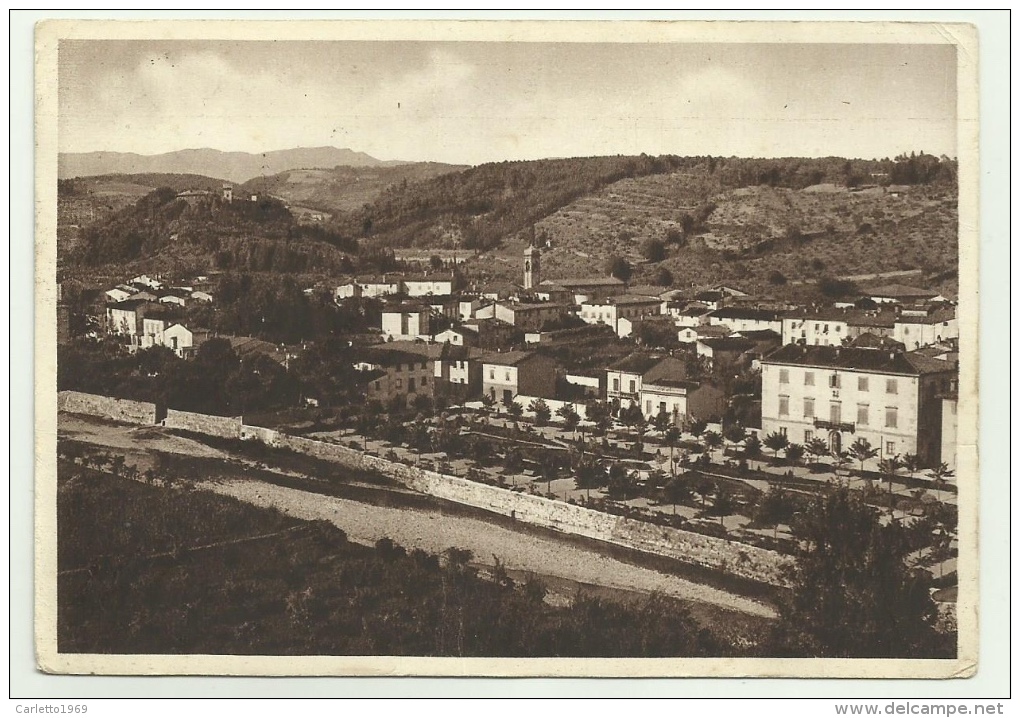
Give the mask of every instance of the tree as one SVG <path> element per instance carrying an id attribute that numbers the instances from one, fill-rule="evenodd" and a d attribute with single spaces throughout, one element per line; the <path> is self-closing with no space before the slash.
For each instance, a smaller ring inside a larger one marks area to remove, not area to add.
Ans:
<path id="1" fill-rule="evenodd" d="M 751 434 L 745 439 L 743 455 L 747 458 L 752 458 L 756 457 L 760 454 L 762 445 L 760 440 L 757 434 Z"/>
<path id="2" fill-rule="evenodd" d="M 551 418 L 551 410 L 543 398 L 537 398 L 529 404 L 528 410 L 534 414 L 536 426 L 543 426 L 549 422 Z"/>
<path id="3" fill-rule="evenodd" d="M 769 655 L 782 655 L 849 658 L 938 657 L 955 652 L 955 639 L 941 638 L 935 630 L 936 610 L 929 594 L 930 579 L 921 572 L 908 571 L 903 559 L 911 549 L 904 527 L 897 525 L 881 526 L 875 510 L 843 485 L 815 498 L 792 527 L 800 546 L 790 599 L 780 605 L 781 620 Z"/>
<path id="4" fill-rule="evenodd" d="M 663 490 L 664 499 L 668 502 L 672 504 L 673 511 L 673 515 L 676 515 L 676 508 L 677 504 L 682 502 L 693 494 L 693 490 L 689 478 L 685 476 L 674 476 L 666 484 Z"/>
<path id="5" fill-rule="evenodd" d="M 766 436 L 763 444 L 774 452 L 774 456 L 778 457 L 778 452 L 786 447 L 789 442 L 786 435 L 778 432 L 774 432 Z"/>
<path id="6" fill-rule="evenodd" d="M 676 446 L 680 438 L 680 430 L 674 425 L 667 429 L 663 436 L 663 442 L 670 448 L 670 465 L 672 477 L 676 476 L 674 460 L 674 454 Z"/>
<path id="7" fill-rule="evenodd" d="M 646 240 L 642 245 L 642 254 L 646 260 L 653 263 L 657 263 L 663 261 L 666 257 L 665 243 L 660 239 L 652 237 Z"/>
<path id="8" fill-rule="evenodd" d="M 694 419 L 690 424 L 690 432 L 694 437 L 699 437 L 703 434 L 707 427 L 707 422 L 702 420 Z"/>
<path id="9" fill-rule="evenodd" d="M 913 453 L 907 453 L 902 458 L 902 465 L 909 473 L 912 479 L 914 478 L 915 474 L 923 466 L 919 456 Z"/>
<path id="10" fill-rule="evenodd" d="M 935 467 L 929 470 L 930 475 L 934 481 L 937 491 L 937 498 L 941 502 L 941 492 L 945 487 L 946 483 L 946 479 L 953 477 L 955 472 L 949 468 L 948 463 L 942 462 Z"/>
<path id="11" fill-rule="evenodd" d="M 506 405 L 507 412 L 516 423 L 519 420 L 523 413 L 523 409 L 522 405 L 511 399 Z"/>
<path id="12" fill-rule="evenodd" d="M 513 486 L 516 486 L 516 475 L 523 469 L 523 461 L 519 450 L 515 449 L 508 449 L 505 453 L 503 467 L 504 474 L 511 474 Z"/>
<path id="13" fill-rule="evenodd" d="M 787 283 L 787 279 L 785 275 L 778 270 L 774 270 L 769 274 L 768 279 L 771 284 L 776 285 L 783 285 Z"/>
<path id="14" fill-rule="evenodd" d="M 655 430 L 659 432 L 661 436 L 665 437 L 665 432 L 672 423 L 672 418 L 670 414 L 664 410 L 662 410 L 652 418 L 652 424 Z"/>
<path id="15" fill-rule="evenodd" d="M 696 485 L 696 491 L 700 497 L 702 506 L 704 509 L 706 497 L 712 495 L 716 488 L 715 484 L 708 476 L 700 475 Z"/>
<path id="16" fill-rule="evenodd" d="M 575 480 L 575 484 L 578 489 L 585 489 L 587 494 L 587 500 L 590 501 L 590 492 L 591 488 L 598 488 L 604 484 L 605 480 L 605 472 L 601 464 L 593 456 L 580 456 L 575 462 L 574 468 Z"/>
<path id="17" fill-rule="evenodd" d="M 629 262 L 621 257 L 614 255 L 607 260 L 606 270 L 609 275 L 625 282 L 629 281 L 632 274 L 632 268 Z"/>
<path id="18" fill-rule="evenodd" d="M 656 285 L 664 287 L 668 287 L 673 286 L 675 279 L 672 273 L 666 267 L 660 266 L 656 270 L 653 276 L 653 280 Z"/>
<path id="19" fill-rule="evenodd" d="M 746 439 L 746 432 L 744 428 L 738 424 L 732 424 L 727 427 L 723 433 L 726 440 L 733 444 L 738 444 L 742 442 Z"/>
<path id="20" fill-rule="evenodd" d="M 717 449 L 723 445 L 723 437 L 718 432 L 712 431 L 707 431 L 703 434 L 702 439 L 704 442 L 708 453 Z"/>
<path id="21" fill-rule="evenodd" d="M 850 463 L 851 459 L 850 452 L 844 451 L 833 454 L 834 466 L 837 472 Z"/>
<path id="22" fill-rule="evenodd" d="M 797 465 L 802 459 L 805 453 L 805 447 L 796 443 L 789 443 L 785 450 L 785 457 L 788 463 L 792 465 Z"/>
<path id="23" fill-rule="evenodd" d="M 878 449 L 873 447 L 868 440 L 863 437 L 858 437 L 849 448 L 850 455 L 856 460 L 860 461 L 860 471 L 863 476 L 865 461 L 872 459 L 878 456 Z"/>
<path id="24" fill-rule="evenodd" d="M 568 431 L 576 431 L 580 421 L 580 417 L 573 405 L 568 403 L 563 405 L 556 411 L 556 415 L 563 420 L 564 428 Z"/>
<path id="25" fill-rule="evenodd" d="M 720 489 L 717 494 L 713 502 L 713 506 L 708 509 L 707 513 L 714 515 L 719 517 L 721 526 L 725 526 L 723 520 L 725 516 L 731 515 L 736 510 L 736 503 L 730 493 Z"/>
<path id="26" fill-rule="evenodd" d="M 878 468 L 881 475 L 887 479 L 889 485 L 890 511 L 894 509 L 893 482 L 896 477 L 896 473 L 902 465 L 899 456 L 885 458 L 880 462 Z"/>
<path id="27" fill-rule="evenodd" d="M 805 444 L 805 451 L 819 461 L 824 456 L 828 455 L 830 451 L 828 444 L 822 439 L 818 437 L 814 437 Z"/>

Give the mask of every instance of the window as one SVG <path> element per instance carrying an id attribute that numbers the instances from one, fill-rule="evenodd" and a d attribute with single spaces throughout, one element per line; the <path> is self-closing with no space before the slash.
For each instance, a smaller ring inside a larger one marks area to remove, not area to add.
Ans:
<path id="1" fill-rule="evenodd" d="M 636 381 L 634 380 L 630 380 L 629 385 L 629 392 L 631 393 L 635 393 L 636 389 Z"/>
<path id="2" fill-rule="evenodd" d="M 651 409 L 652 405 L 652 403 L 650 400 L 646 401 L 646 414 L 651 415 L 652 411 Z"/>
<path id="3" fill-rule="evenodd" d="M 780 369 L 779 374 L 779 383 L 784 384 L 789 384 L 789 369 Z"/>
<path id="4" fill-rule="evenodd" d="M 619 390 L 620 384 L 620 380 L 617 378 L 613 380 L 613 390 L 618 392 Z"/>
<path id="5" fill-rule="evenodd" d="M 660 402 L 659 405 L 659 413 L 663 413 L 666 412 L 666 403 L 664 402 Z"/>
<path id="6" fill-rule="evenodd" d="M 861 376 L 863 377 L 858 377 L 858 391 L 865 392 L 869 391 L 869 381 L 868 377 Z"/>
<path id="7" fill-rule="evenodd" d="M 887 379 L 886 384 L 886 392 L 889 394 L 897 394 L 898 392 L 897 379 Z"/>
<path id="8" fill-rule="evenodd" d="M 805 372 L 804 379 L 804 386 L 814 386 L 814 372 Z"/>
<path id="9" fill-rule="evenodd" d="M 897 428 L 898 424 L 898 412 L 896 407 L 887 407 L 886 409 L 885 424 L 886 428 Z"/>
<path id="10" fill-rule="evenodd" d="M 841 404 L 837 403 L 832 403 L 834 404 L 830 404 L 830 423 L 835 424 L 841 424 Z"/>
<path id="11" fill-rule="evenodd" d="M 402 379 L 398 378 L 395 381 L 395 388 L 398 389 L 402 389 L 403 384 Z"/>
<path id="12" fill-rule="evenodd" d="M 509 370 L 508 370 L 506 371 L 505 372 L 505 381 L 508 382 L 511 380 L 511 375 Z"/>
<path id="13" fill-rule="evenodd" d="M 815 414 L 814 399 L 812 398 L 805 398 L 803 406 L 803 415 L 805 419 L 809 419 L 814 418 Z"/>
<path id="14" fill-rule="evenodd" d="M 379 391 L 381 387 L 381 384 L 378 380 L 374 382 L 374 387 L 376 391 Z"/>
<path id="15" fill-rule="evenodd" d="M 829 387 L 838 389 L 840 386 L 840 377 L 838 373 L 833 373 L 829 378 Z"/>
<path id="16" fill-rule="evenodd" d="M 408 391 L 410 392 L 414 392 L 415 390 L 415 379 L 412 377 L 408 379 Z"/>
<path id="17" fill-rule="evenodd" d="M 779 430 L 780 435 L 785 436 L 783 437 L 787 436 L 787 427 L 780 427 Z"/>
<path id="18" fill-rule="evenodd" d="M 811 430 L 805 430 L 804 435 L 804 443 L 806 444 L 813 440 L 814 436 L 814 432 Z"/>
<path id="19" fill-rule="evenodd" d="M 859 404 L 857 407 L 857 424 L 861 426 L 867 426 L 869 422 L 869 405 L 865 404 Z"/>
<path id="20" fill-rule="evenodd" d="M 779 398 L 779 408 L 778 410 L 779 416 L 789 416 L 789 397 L 781 395 Z"/>
<path id="21" fill-rule="evenodd" d="M 890 456 L 895 455 L 895 442 L 890 441 L 886 443 L 885 453 Z"/>
<path id="22" fill-rule="evenodd" d="M 490 380 L 494 380 L 494 369 L 490 369 Z"/>

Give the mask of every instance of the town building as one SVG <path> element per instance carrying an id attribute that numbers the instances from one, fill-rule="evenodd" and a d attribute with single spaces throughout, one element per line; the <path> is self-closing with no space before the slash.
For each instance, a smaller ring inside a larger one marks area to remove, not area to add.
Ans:
<path id="1" fill-rule="evenodd" d="M 507 302 L 499 302 L 489 307 L 485 307 L 476 312 L 476 317 L 481 319 L 492 318 L 511 325 L 524 332 L 541 330 L 547 322 L 556 320 L 566 314 L 568 309 L 565 305 L 547 302 L 539 303 Z"/>
<path id="2" fill-rule="evenodd" d="M 419 275 L 407 275 L 402 278 L 403 291 L 410 297 L 443 296 L 450 296 L 454 290 L 454 274 L 449 272 L 438 272 Z"/>
<path id="3" fill-rule="evenodd" d="M 902 343 L 909 351 L 960 337 L 955 309 L 949 308 L 926 307 L 920 310 L 902 310 L 893 327 L 893 338 Z"/>
<path id="4" fill-rule="evenodd" d="M 942 452 L 942 394 L 952 390 L 956 380 L 956 363 L 929 358 L 921 354 L 848 347 L 785 345 L 762 360 L 762 429 L 765 434 L 778 432 L 786 435 L 791 442 L 803 443 L 817 437 L 826 440 L 832 452 L 842 451 L 858 437 L 866 439 L 885 458 L 912 453 L 918 455 L 927 466 L 938 460 Z"/>
<path id="5" fill-rule="evenodd" d="M 406 347 L 392 348 L 386 345 L 365 350 L 363 359 L 355 364 L 355 368 L 363 372 L 361 379 L 365 387 L 366 398 L 371 401 L 378 401 L 386 405 L 399 400 L 407 405 L 420 396 L 434 398 L 435 378 L 434 361 L 426 354 L 415 351 L 407 351 Z"/>
<path id="6" fill-rule="evenodd" d="M 811 310 L 805 308 L 798 312 L 791 312 L 783 316 L 781 333 L 783 344 L 803 344 L 809 346 L 841 346 L 865 333 L 877 336 L 893 337 L 895 324 L 898 315 L 894 309 L 865 309 L 825 307 Z"/>
<path id="7" fill-rule="evenodd" d="M 611 327 L 620 337 L 630 336 L 633 326 L 633 320 L 659 315 L 661 311 L 661 302 L 658 298 L 627 295 L 622 295 L 598 300 L 590 300 L 581 304 L 577 315 L 587 324 L 604 324 Z M 632 320 L 625 325 L 625 332 L 621 332 L 620 319 Z"/>
<path id="8" fill-rule="evenodd" d="M 734 333 L 728 327 L 720 325 L 704 325 L 695 327 L 689 326 L 685 326 L 679 329 L 677 333 L 677 338 L 678 342 L 686 344 L 692 344 L 702 339 L 726 337 Z"/>
<path id="9" fill-rule="evenodd" d="M 878 304 L 908 304 L 912 303 L 946 301 L 936 291 L 899 284 L 892 284 L 863 290 L 865 295 Z"/>
<path id="10" fill-rule="evenodd" d="M 587 278 L 544 280 L 538 286 L 536 292 L 537 296 L 544 300 L 578 305 L 588 301 L 600 300 L 609 297 L 624 294 L 627 286 L 625 282 L 614 277 L 591 277 Z"/>
<path id="11" fill-rule="evenodd" d="M 557 375 L 558 367 L 553 359 L 534 352 L 512 351 L 501 353 L 491 353 L 482 358 L 482 384 L 483 394 L 500 403 L 507 404 L 519 395 L 533 397 L 554 398 L 556 394 Z"/>
<path id="12" fill-rule="evenodd" d="M 606 398 L 609 403 L 618 403 L 621 408 L 627 408 L 639 404 L 643 377 L 645 373 L 655 366 L 662 360 L 662 356 L 649 354 L 642 352 L 635 352 L 612 364 L 606 369 Z"/>
<path id="13" fill-rule="evenodd" d="M 380 276 L 363 276 L 352 279 L 336 288 L 334 295 L 336 302 L 349 298 L 375 298 L 399 294 L 403 290 L 400 278 L 394 275 L 382 275 Z"/>
<path id="14" fill-rule="evenodd" d="M 777 312 L 765 309 L 742 307 L 723 307 L 708 313 L 709 326 L 725 326 L 733 332 L 765 330 L 775 331 L 777 335 L 781 335 L 783 327 L 781 315 Z"/>
<path id="15" fill-rule="evenodd" d="M 413 339 L 429 336 L 431 327 L 431 309 L 421 305 L 404 305 L 399 307 L 383 309 L 381 316 L 381 328 L 386 341 Z"/>

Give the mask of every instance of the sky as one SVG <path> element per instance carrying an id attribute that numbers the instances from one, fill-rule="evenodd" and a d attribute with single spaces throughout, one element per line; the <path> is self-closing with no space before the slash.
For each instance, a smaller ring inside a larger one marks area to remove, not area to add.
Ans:
<path id="1" fill-rule="evenodd" d="M 63 152 L 114 151 L 152 154 L 190 148 L 253 152 L 330 145 L 368 153 L 377 159 L 477 164 L 492 161 L 640 153 L 763 157 L 796 156 L 892 157 L 911 150 L 956 156 L 956 57 L 953 45 L 602 43 L 468 42 L 156 41 L 62 40 L 59 47 L 59 149 Z"/>

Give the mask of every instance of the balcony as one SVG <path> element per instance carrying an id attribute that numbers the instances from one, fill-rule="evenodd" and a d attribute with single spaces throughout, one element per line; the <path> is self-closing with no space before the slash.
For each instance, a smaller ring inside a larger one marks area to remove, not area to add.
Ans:
<path id="1" fill-rule="evenodd" d="M 855 433 L 855 424 L 851 423 L 835 422 L 816 419 L 815 418 L 814 423 L 815 428 L 831 431 L 847 432 L 852 434 Z"/>

